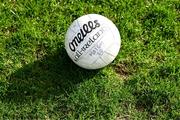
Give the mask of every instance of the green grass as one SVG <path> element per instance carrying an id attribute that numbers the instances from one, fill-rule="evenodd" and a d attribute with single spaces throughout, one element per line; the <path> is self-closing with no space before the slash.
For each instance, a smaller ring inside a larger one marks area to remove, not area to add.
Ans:
<path id="1" fill-rule="evenodd" d="M 72 120 L 76 119 L 117 120 L 132 120 L 136 119 L 145 120 L 145 119 L 176 120 L 180 119 L 180 30 L 180 2 L 177 0 L 89 0 L 85 1 L 75 0 L 2 0 L 0 3 L 0 119 L 4 120 L 9 119 L 68 119 Z M 120 31 L 122 39 L 122 46 L 119 54 L 113 63 L 102 69 L 93 71 L 84 70 L 75 65 L 69 58 L 64 49 L 64 45 L 65 33 L 72 21 L 81 16 L 90 13 L 96 13 L 106 16 L 114 22 Z"/>

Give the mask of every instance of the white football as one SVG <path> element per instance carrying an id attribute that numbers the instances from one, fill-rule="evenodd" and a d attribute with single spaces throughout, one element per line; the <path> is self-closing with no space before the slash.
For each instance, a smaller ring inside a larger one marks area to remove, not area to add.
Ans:
<path id="1" fill-rule="evenodd" d="M 112 62 L 118 54 L 120 48 L 121 42 L 120 34 L 117 28 L 113 23 L 112 21 L 105 17 L 97 14 L 89 14 L 81 17 L 77 19 L 72 23 L 67 31 L 65 39 L 65 48 L 69 56 L 73 61 L 74 63 L 83 68 L 88 69 L 98 69 L 104 67 Z"/>

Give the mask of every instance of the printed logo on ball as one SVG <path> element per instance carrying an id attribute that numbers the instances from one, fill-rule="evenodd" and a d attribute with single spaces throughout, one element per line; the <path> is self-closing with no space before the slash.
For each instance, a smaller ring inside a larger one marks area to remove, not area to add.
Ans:
<path id="1" fill-rule="evenodd" d="M 87 42 L 79 49 L 76 48 L 80 45 L 80 44 L 83 40 L 84 42 L 85 37 L 96 29 L 100 27 L 102 25 L 97 21 L 99 20 L 96 20 L 92 21 L 88 21 L 87 24 L 83 24 L 82 29 L 81 27 L 79 34 L 78 32 L 74 38 L 73 38 L 71 42 L 69 42 L 69 47 L 72 52 L 75 52 L 74 62 L 75 61 L 77 62 L 79 59 L 94 42 L 104 33 L 104 29 L 103 27 L 99 30 L 91 37 L 89 37 Z"/>

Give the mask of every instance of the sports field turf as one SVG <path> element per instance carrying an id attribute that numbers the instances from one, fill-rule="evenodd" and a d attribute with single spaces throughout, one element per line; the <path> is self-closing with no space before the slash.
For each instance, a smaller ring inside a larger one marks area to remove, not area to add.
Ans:
<path id="1" fill-rule="evenodd" d="M 144 120 L 148 119 L 167 120 L 180 120 L 180 25 L 180 4 L 179 0 L 1 0 L 0 5 L 0 119 L 4 120 L 25 119 L 44 119 L 48 120 L 65 119 L 72 120 L 76 119 L 81 120 L 89 120 L 93 119 L 98 120 Z M 90 71 L 82 69 L 75 65 L 69 58 L 64 48 L 64 44 L 65 34 L 72 21 L 85 14 L 94 13 L 103 15 L 112 20 L 116 25 L 121 33 L 122 43 L 121 49 L 116 59 L 111 64 L 104 68 L 99 70 Z"/>

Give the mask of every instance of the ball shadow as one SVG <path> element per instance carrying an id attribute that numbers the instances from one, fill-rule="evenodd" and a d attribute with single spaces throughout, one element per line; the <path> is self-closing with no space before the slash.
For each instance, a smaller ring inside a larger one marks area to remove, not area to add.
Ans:
<path id="1" fill-rule="evenodd" d="M 98 73 L 98 70 L 92 71 L 83 69 L 75 65 L 70 59 L 67 55 L 65 50 L 64 48 L 60 48 L 57 52 L 52 55 L 42 57 L 44 58 L 33 63 L 26 65 L 20 69 L 18 70 L 10 76 L 9 85 L 7 92 L 3 98 L 4 101 L 9 102 L 27 102 L 27 100 L 29 100 L 33 101 L 39 99 L 45 99 L 53 98 L 62 94 L 71 92 L 76 86 L 78 83 L 82 82 L 91 78 Z"/>

